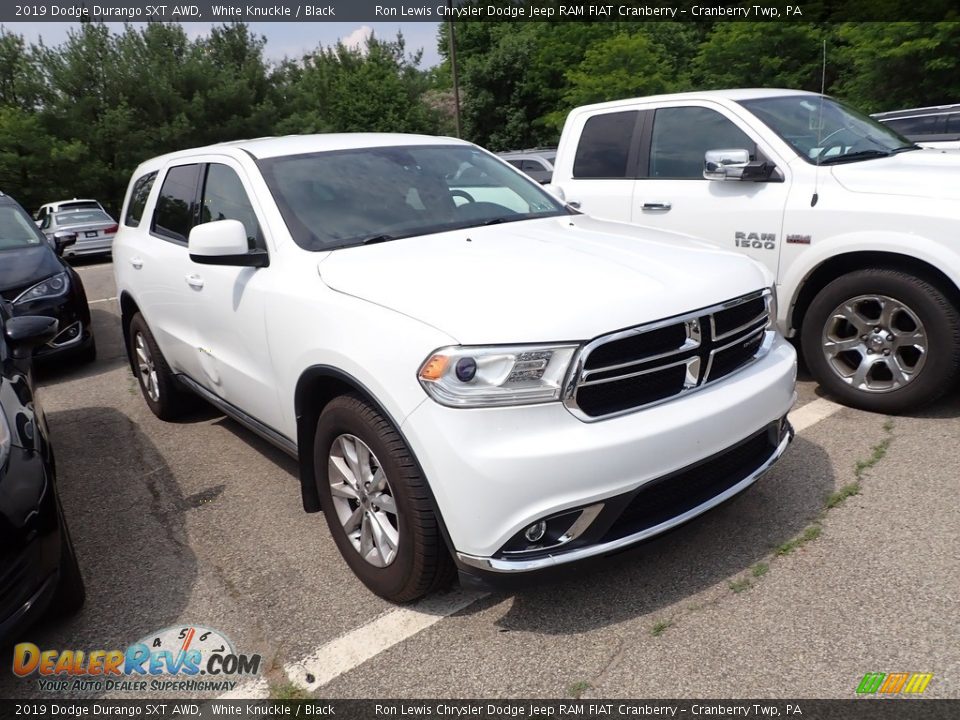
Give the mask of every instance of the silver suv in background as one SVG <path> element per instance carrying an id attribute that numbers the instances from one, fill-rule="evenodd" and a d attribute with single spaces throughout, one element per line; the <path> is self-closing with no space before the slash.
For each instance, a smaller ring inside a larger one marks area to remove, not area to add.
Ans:
<path id="1" fill-rule="evenodd" d="M 893 111 L 874 114 L 872 117 L 888 126 L 908 139 L 922 146 L 946 149 L 960 149 L 960 103 L 956 104 Z"/>
<path id="2" fill-rule="evenodd" d="M 551 182 L 556 154 L 556 148 L 534 148 L 520 151 L 510 151 L 498 153 L 500 157 L 538 182 L 544 184 Z"/>

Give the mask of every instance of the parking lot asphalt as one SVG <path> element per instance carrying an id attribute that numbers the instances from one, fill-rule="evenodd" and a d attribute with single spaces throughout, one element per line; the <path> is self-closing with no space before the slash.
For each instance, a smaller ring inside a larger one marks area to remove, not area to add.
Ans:
<path id="1" fill-rule="evenodd" d="M 240 686 L 249 695 L 392 698 L 397 697 L 851 697 L 866 672 L 933 672 L 926 696 L 960 698 L 959 604 L 960 596 L 960 486 L 955 448 L 960 434 L 960 392 L 913 416 L 890 418 L 835 406 L 818 396 L 814 382 L 801 378 L 796 412 L 802 428 L 788 453 L 753 489 L 675 532 L 557 581 L 512 593 L 450 593 L 401 610 L 369 593 L 342 562 L 321 516 L 302 513 L 294 461 L 209 407 L 178 423 L 164 423 L 151 415 L 125 362 L 110 262 L 87 262 L 79 267 L 91 304 L 100 356 L 94 365 L 41 368 L 38 377 L 56 451 L 61 497 L 87 583 L 87 605 L 74 619 L 41 623 L 25 638 L 43 648 L 115 649 L 168 626 L 194 624 L 221 630 L 241 652 L 262 654 L 266 667 L 259 682 Z M 0 697 L 44 697 L 35 682 L 1 674 Z"/>

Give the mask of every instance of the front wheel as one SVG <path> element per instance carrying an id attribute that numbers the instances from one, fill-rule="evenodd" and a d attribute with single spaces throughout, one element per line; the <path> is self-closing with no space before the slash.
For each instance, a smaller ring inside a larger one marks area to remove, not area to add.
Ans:
<path id="1" fill-rule="evenodd" d="M 411 602 L 445 584 L 452 576 L 453 565 L 430 503 L 426 483 L 405 443 L 389 421 L 365 400 L 355 395 L 345 395 L 331 401 L 321 415 L 315 435 L 315 474 L 327 523 L 340 552 L 357 577 L 374 593 L 392 602 Z"/>
<path id="2" fill-rule="evenodd" d="M 189 409 L 190 399 L 183 390 L 178 387 L 176 379 L 161 352 L 143 316 L 138 312 L 131 320 L 129 328 L 129 346 L 128 350 L 143 397 L 151 411 L 162 420 L 175 420 Z"/>
<path id="3" fill-rule="evenodd" d="M 875 268 L 852 272 L 831 282 L 816 296 L 807 311 L 802 324 L 802 348 L 808 367 L 821 386 L 847 404 L 870 411 L 889 413 L 903 412 L 931 402 L 953 387 L 960 367 L 960 320 L 957 310 L 939 288 L 920 278 L 896 270 Z"/>

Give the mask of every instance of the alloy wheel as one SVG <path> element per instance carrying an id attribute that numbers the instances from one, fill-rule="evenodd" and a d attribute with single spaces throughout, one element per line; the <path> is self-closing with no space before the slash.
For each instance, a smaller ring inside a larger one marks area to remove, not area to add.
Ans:
<path id="1" fill-rule="evenodd" d="M 137 332 L 135 336 L 135 350 L 137 357 L 137 362 L 140 382 L 149 398 L 154 402 L 159 402 L 160 394 L 156 366 L 148 345 L 142 333 Z"/>
<path id="2" fill-rule="evenodd" d="M 356 436 L 342 433 L 333 441 L 328 458 L 328 478 L 335 511 L 346 535 L 355 549 L 365 561 L 378 568 L 388 567 L 396 559 L 400 539 L 397 507 L 390 484 L 381 464 L 369 446 Z"/>

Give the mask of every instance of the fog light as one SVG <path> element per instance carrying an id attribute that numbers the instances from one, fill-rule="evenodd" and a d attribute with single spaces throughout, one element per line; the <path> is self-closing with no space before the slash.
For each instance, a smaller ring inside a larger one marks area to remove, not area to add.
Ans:
<path id="1" fill-rule="evenodd" d="M 528 541 L 533 543 L 542 540 L 546 532 L 547 526 L 546 521 L 540 521 L 528 527 L 523 535 Z"/>

